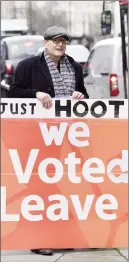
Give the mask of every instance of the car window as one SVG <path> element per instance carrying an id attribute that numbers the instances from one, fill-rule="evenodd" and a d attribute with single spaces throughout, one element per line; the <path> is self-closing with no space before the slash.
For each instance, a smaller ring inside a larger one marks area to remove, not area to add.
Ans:
<path id="1" fill-rule="evenodd" d="M 106 73 L 109 73 L 111 67 L 111 63 L 112 53 L 113 47 L 111 46 L 102 46 L 104 47 L 99 47 L 93 50 L 90 55 L 88 61 L 86 68 L 87 74 L 90 74 L 91 70 L 94 74 Z"/>
<path id="2" fill-rule="evenodd" d="M 42 41 L 23 41 L 25 42 L 21 41 L 23 42 L 13 42 L 8 44 L 8 55 L 10 60 L 13 59 L 22 59 L 32 56 L 34 56 L 37 50 L 38 49 L 43 45 Z"/>

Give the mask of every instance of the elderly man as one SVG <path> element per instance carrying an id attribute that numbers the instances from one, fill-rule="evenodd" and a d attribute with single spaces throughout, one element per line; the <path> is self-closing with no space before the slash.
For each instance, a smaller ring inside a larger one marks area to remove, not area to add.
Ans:
<path id="1" fill-rule="evenodd" d="M 86 89 L 84 85 L 82 68 L 80 64 L 75 61 L 72 57 L 65 55 L 66 45 L 70 37 L 66 30 L 59 26 L 54 26 L 47 29 L 44 34 L 44 41 L 45 49 L 41 56 L 37 56 L 24 60 L 19 63 L 15 72 L 14 80 L 10 87 L 8 93 L 8 97 L 17 98 L 37 98 L 42 104 L 44 108 L 49 109 L 52 105 L 52 98 L 56 97 L 57 98 L 66 98 L 71 96 L 74 99 L 80 99 L 89 98 Z M 38 250 L 31 250 L 37 254 L 52 255 L 52 250 L 46 249 L 42 249 Z"/>
<path id="2" fill-rule="evenodd" d="M 42 105 L 46 108 L 50 108 L 52 105 L 52 98 L 54 97 L 59 98 L 63 97 L 63 98 L 71 96 L 74 99 L 83 99 L 89 97 L 87 93 L 86 89 L 84 85 L 82 68 L 80 64 L 75 61 L 72 57 L 65 55 L 66 46 L 67 42 L 70 38 L 69 34 L 68 34 L 64 28 L 58 26 L 54 26 L 47 29 L 44 34 L 44 41 L 45 49 L 41 56 L 37 56 L 21 61 L 16 68 L 14 80 L 10 87 L 8 93 L 8 97 L 17 98 L 37 98 L 41 101 Z"/>

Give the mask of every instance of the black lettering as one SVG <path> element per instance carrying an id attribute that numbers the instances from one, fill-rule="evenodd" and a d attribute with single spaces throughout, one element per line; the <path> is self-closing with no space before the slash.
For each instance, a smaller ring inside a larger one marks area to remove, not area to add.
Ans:
<path id="1" fill-rule="evenodd" d="M 99 118 L 104 116 L 105 115 L 107 111 L 107 107 L 104 102 L 100 101 L 96 101 L 91 107 L 91 115 L 95 117 L 95 118 Z M 98 113 L 95 112 L 95 109 L 99 106 L 103 107 L 102 108 L 102 112 L 98 114 Z"/>
<path id="2" fill-rule="evenodd" d="M 31 107 L 31 114 L 34 114 L 34 109 L 36 108 L 34 108 L 36 105 L 36 103 L 29 103 L 29 104 Z"/>
<path id="3" fill-rule="evenodd" d="M 0 103 L 0 114 L 3 114 L 5 111 L 5 109 L 8 104 L 6 103 Z"/>
<path id="4" fill-rule="evenodd" d="M 74 114 L 78 117 L 85 117 L 83 116 L 87 115 L 89 108 L 88 110 L 88 106 L 86 102 L 82 101 L 79 101 L 74 105 L 73 110 Z M 83 105 L 84 107 L 84 112 L 80 113 L 77 111 L 77 108 L 79 105 Z"/>
<path id="5" fill-rule="evenodd" d="M 61 112 L 64 111 L 66 112 L 66 116 L 69 117 L 71 117 L 71 100 L 66 100 L 67 103 L 66 106 L 62 106 L 61 104 L 61 100 L 55 100 L 55 116 L 60 117 L 61 117 Z"/>
<path id="6" fill-rule="evenodd" d="M 119 118 L 119 110 L 121 105 L 124 105 L 124 101 L 120 101 L 117 100 L 113 101 L 109 101 L 109 105 L 114 105 L 114 116 L 115 118 Z"/>
<path id="7" fill-rule="evenodd" d="M 23 111 L 21 111 L 22 116 L 23 115 L 26 114 L 26 104 L 24 103 L 21 104 L 21 109 L 23 109 Z"/>
<path id="8" fill-rule="evenodd" d="M 10 106 L 10 110 L 12 114 L 18 114 L 18 103 L 11 103 Z"/>

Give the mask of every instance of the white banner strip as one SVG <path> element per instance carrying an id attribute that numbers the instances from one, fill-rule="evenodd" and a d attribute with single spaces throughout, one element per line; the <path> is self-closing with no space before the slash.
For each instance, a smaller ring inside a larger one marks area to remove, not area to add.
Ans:
<path id="1" fill-rule="evenodd" d="M 44 119 L 49 118 L 76 118 L 95 119 L 99 118 L 110 119 L 128 119 L 128 100 L 117 100 L 113 99 L 109 100 L 108 99 L 104 100 L 99 100 L 91 99 L 83 100 L 77 101 L 79 100 L 63 99 L 53 99 L 53 106 L 49 109 L 47 109 L 43 108 L 42 104 L 36 99 L 16 99 L 2 98 L 1 101 L 0 106 L 0 110 L 1 118 L 19 118 L 23 119 L 32 118 L 40 118 Z"/>

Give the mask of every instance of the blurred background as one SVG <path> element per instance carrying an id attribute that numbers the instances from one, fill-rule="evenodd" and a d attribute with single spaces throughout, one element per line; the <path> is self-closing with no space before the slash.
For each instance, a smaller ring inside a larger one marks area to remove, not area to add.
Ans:
<path id="1" fill-rule="evenodd" d="M 43 35 L 46 28 L 52 25 L 58 25 L 65 27 L 71 35 L 73 43 L 82 43 L 90 48 L 90 45 L 92 45 L 94 40 L 100 36 L 100 26 L 101 14 L 103 6 L 103 1 L 1 1 L 1 14 L 2 24 L 1 22 L 2 35 L 4 36 L 6 30 L 7 33 L 7 28 L 4 28 L 4 24 L 7 22 L 9 27 L 8 19 L 19 19 L 19 23 L 23 26 L 24 31 L 28 31 L 28 33 L 33 34 L 39 34 Z"/>
<path id="2" fill-rule="evenodd" d="M 91 98 L 95 97 L 106 98 L 113 96 L 120 97 L 127 97 L 127 77 L 128 67 L 127 63 L 128 53 L 128 32 L 127 28 L 128 22 L 128 0 L 121 0 L 119 1 L 1 1 L 1 76 L 2 82 L 1 86 L 2 90 L 8 89 L 12 81 L 17 64 L 23 59 L 36 55 L 40 55 L 43 50 L 43 39 L 44 31 L 50 26 L 57 25 L 62 26 L 69 31 L 71 38 L 70 42 L 68 44 L 66 52 L 82 65 L 87 88 L 91 94 Z M 123 87 L 121 92 L 119 86 Z M 105 40 L 107 42 L 101 42 L 101 40 Z"/>

